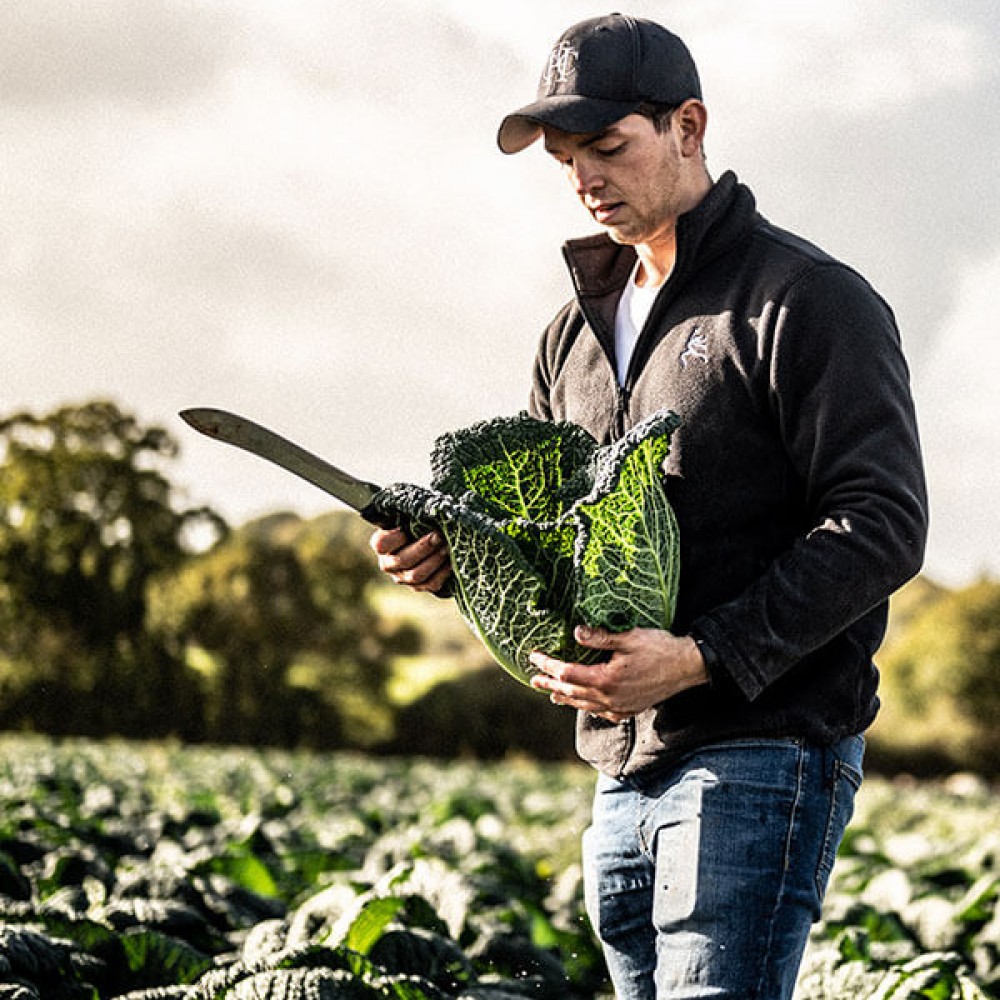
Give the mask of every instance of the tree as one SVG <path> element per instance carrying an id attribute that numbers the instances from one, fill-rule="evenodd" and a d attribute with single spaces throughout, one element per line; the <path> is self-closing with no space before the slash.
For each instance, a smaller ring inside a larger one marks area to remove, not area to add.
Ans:
<path id="1" fill-rule="evenodd" d="M 423 695 L 398 712 L 393 740 L 380 749 L 388 753 L 417 754 L 432 757 L 473 757 L 477 759 L 500 759 L 512 755 L 522 755 L 541 760 L 576 760 L 574 735 L 576 714 L 573 710 L 549 704 L 539 693 L 514 680 L 487 657 L 480 656 L 477 665 L 450 679 L 439 682 Z"/>
<path id="2" fill-rule="evenodd" d="M 412 631 L 386 626 L 370 599 L 370 588 L 382 581 L 360 531 L 363 523 L 354 514 L 336 514 L 306 522 L 291 514 L 278 514 L 244 525 L 213 550 L 187 563 L 180 571 L 158 581 L 153 592 L 152 625 L 174 644 L 174 655 L 199 665 L 205 678 L 208 738 L 225 742 L 336 747 L 350 735 L 352 743 L 364 742 L 364 733 L 344 733 L 352 718 L 369 727 L 376 721 L 387 722 L 385 687 L 389 655 L 417 642 Z"/>
<path id="3" fill-rule="evenodd" d="M 0 706 L 0 723 L 33 726 L 51 732 L 102 732 L 115 719 L 114 730 L 136 735 L 147 731 L 150 707 L 159 719 L 170 719 L 169 704 L 161 701 L 179 682 L 161 651 L 150 647 L 145 630 L 148 584 L 156 575 L 174 570 L 191 554 L 198 534 L 210 541 L 226 534 L 226 523 L 208 508 L 177 509 L 163 466 L 177 454 L 177 444 L 163 428 L 142 425 L 111 401 L 102 400 L 64 407 L 42 416 L 20 411 L 0 421 L 0 651 L 6 655 L 6 678 Z"/>
<path id="4" fill-rule="evenodd" d="M 958 590 L 939 590 L 917 605 L 896 638 L 887 645 L 879 661 L 884 677 L 884 709 L 873 733 L 897 755 L 933 757 L 951 767 L 971 768 L 994 774 L 1000 773 L 1000 734 L 995 723 L 1000 716 L 1000 686 L 996 685 L 1000 667 L 1000 581 L 984 579 Z"/>

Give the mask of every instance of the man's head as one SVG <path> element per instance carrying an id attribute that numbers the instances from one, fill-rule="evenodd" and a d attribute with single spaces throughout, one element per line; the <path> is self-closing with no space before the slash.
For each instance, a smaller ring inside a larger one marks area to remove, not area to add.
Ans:
<path id="1" fill-rule="evenodd" d="M 499 127 L 498 144 L 505 153 L 517 153 L 540 137 L 545 126 L 572 134 L 596 133 L 650 104 L 676 107 L 691 98 L 702 99 L 698 73 L 688 49 L 678 37 L 651 21 L 618 14 L 581 21 L 564 32 L 553 47 L 540 80 L 535 101 L 507 116 Z"/>

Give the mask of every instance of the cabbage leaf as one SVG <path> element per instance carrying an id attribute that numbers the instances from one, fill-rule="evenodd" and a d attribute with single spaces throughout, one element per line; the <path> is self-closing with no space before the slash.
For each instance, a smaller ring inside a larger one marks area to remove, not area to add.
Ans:
<path id="1" fill-rule="evenodd" d="M 453 571 L 453 593 L 461 614 L 501 666 L 525 685 L 536 671 L 527 658 L 535 649 L 575 662 L 593 662 L 595 654 L 577 644 L 572 633 L 577 623 L 619 631 L 640 627 L 669 628 L 675 611 L 679 565 L 677 524 L 664 488 L 662 467 L 680 418 L 664 409 L 643 421 L 612 445 L 600 446 L 584 429 L 572 423 L 536 420 L 526 413 L 484 421 L 437 438 L 432 456 L 432 487 L 398 483 L 379 492 L 372 507 L 426 530 L 434 525 L 447 540 Z"/>

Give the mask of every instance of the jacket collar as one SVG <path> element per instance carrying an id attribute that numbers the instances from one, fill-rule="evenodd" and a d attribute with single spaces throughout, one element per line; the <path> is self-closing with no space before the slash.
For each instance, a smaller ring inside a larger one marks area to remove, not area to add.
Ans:
<path id="1" fill-rule="evenodd" d="M 757 219 L 755 199 L 749 188 L 739 182 L 732 171 L 723 174 L 697 206 L 680 217 L 677 224 L 677 259 L 668 283 L 675 287 L 710 260 L 722 254 L 749 235 Z M 578 296 L 581 300 L 606 296 L 624 289 L 636 260 L 634 248 L 614 243 L 604 232 L 590 236 L 569 240 L 564 244 L 563 251 Z"/>

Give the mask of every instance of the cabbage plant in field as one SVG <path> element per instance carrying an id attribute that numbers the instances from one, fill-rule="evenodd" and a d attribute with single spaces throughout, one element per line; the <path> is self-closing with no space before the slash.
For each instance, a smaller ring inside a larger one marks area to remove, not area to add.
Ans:
<path id="1" fill-rule="evenodd" d="M 67 744 L 50 750 L 42 741 L 0 742 L 0 1000 L 516 1000 L 522 996 L 591 1000 L 603 980 L 596 944 L 582 920 L 578 872 L 555 880 L 551 855 L 528 850 L 528 840 L 554 847 L 553 824 L 567 821 L 570 835 L 583 820 L 586 790 L 549 779 L 540 770 L 506 767 L 506 781 L 488 767 L 474 769 L 486 790 L 470 791 L 474 771 L 427 764 L 235 751 Z"/>
<path id="2" fill-rule="evenodd" d="M 601 957 L 583 914 L 578 835 L 588 819 L 593 777 L 583 766 L 499 765 L 116 744 L 62 743 L 0 738 L 0 1000 L 592 1000 L 610 997 Z M 876 779 L 866 782 L 834 871 L 822 919 L 814 926 L 794 1000 L 1000 1000 L 1000 799 L 985 786 L 900 786 Z"/>
<path id="3" fill-rule="evenodd" d="M 488 421 L 439 437 L 432 455 L 432 488 L 400 483 L 381 491 L 372 503 L 376 509 L 418 525 L 439 527 L 448 543 L 454 575 L 454 594 L 460 611 L 495 659 L 518 680 L 528 683 L 534 670 L 527 657 L 536 648 L 565 659 L 586 661 L 594 655 L 576 644 L 572 633 L 577 623 L 619 631 L 640 627 L 669 628 L 675 609 L 679 568 L 678 527 L 664 488 L 662 467 L 680 419 L 671 411 L 659 411 L 613 444 L 601 447 L 584 429 L 572 423 L 535 420 L 526 414 Z"/>

